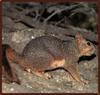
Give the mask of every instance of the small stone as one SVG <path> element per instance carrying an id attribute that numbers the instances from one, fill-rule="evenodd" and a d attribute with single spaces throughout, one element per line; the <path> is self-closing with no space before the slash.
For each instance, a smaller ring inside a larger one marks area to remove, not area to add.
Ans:
<path id="1" fill-rule="evenodd" d="M 56 81 L 59 82 L 58 78 Z"/>
<path id="2" fill-rule="evenodd" d="M 24 73 L 24 76 L 26 76 L 26 73 Z"/>
<path id="3" fill-rule="evenodd" d="M 14 91 L 14 88 L 11 88 L 10 91 Z"/>
<path id="4" fill-rule="evenodd" d="M 29 88 L 31 88 L 33 87 L 29 85 L 25 85 Z"/>
<path id="5" fill-rule="evenodd" d="M 32 36 L 31 35 L 31 39 L 34 39 L 36 37 Z"/>
<path id="6" fill-rule="evenodd" d="M 12 82 L 13 85 L 17 83 L 13 82 Z"/>
<path id="7" fill-rule="evenodd" d="M 26 70 L 30 73 L 32 71 L 29 69 Z"/>
<path id="8" fill-rule="evenodd" d="M 4 86 L 5 89 L 8 87 Z"/>
<path id="9" fill-rule="evenodd" d="M 74 88 L 80 91 L 82 91 L 84 87 L 84 85 L 83 84 L 75 83 L 74 82 L 72 83 L 73 87 Z"/>
<path id="10" fill-rule="evenodd" d="M 2 37 L 2 40 L 4 40 L 4 37 Z"/>
<path id="11" fill-rule="evenodd" d="M 58 88 L 58 90 L 63 90 L 60 88 Z"/>
<path id="12" fill-rule="evenodd" d="M 84 63 L 84 66 L 88 69 L 89 68 L 89 64 L 88 63 Z"/>
<path id="13" fill-rule="evenodd" d="M 33 77 L 29 76 L 29 79 L 32 80 L 32 78 Z"/>

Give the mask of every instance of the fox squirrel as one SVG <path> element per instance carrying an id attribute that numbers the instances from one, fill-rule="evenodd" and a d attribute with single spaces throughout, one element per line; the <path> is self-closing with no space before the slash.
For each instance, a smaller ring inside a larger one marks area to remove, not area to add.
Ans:
<path id="1" fill-rule="evenodd" d="M 58 68 L 62 68 L 70 73 L 75 80 L 82 83 L 86 83 L 88 82 L 83 79 L 82 80 L 78 70 L 77 65 L 77 63 L 80 57 L 83 56 L 88 56 L 92 55 L 95 51 L 95 49 L 91 42 L 85 40 L 82 36 L 81 34 L 77 34 L 74 40 L 66 41 L 61 40 L 53 36 L 44 36 L 38 37 L 36 38 L 31 40 L 25 47 L 21 55 L 17 54 L 12 48 L 8 47 L 6 51 L 6 55 L 9 61 L 11 62 L 11 61 L 19 64 L 23 69 L 32 72 L 30 73 L 35 73 L 37 75 L 43 77 L 48 78 L 52 77 L 47 73 L 44 73 L 48 70 L 52 70 Z"/>

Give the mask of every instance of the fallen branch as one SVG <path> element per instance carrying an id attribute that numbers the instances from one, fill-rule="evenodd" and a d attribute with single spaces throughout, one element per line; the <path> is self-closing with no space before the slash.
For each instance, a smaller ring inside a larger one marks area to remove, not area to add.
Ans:
<path id="1" fill-rule="evenodd" d="M 98 43 L 98 35 L 92 32 L 85 29 L 77 28 L 78 27 L 69 26 L 66 28 L 64 28 L 56 26 L 50 24 L 42 23 L 31 17 L 27 16 L 26 17 L 23 13 L 21 17 L 23 17 L 23 18 L 19 20 L 28 26 L 32 27 L 30 28 L 44 29 L 46 32 L 46 34 L 55 34 L 64 36 L 68 35 L 66 36 L 75 36 L 78 32 L 82 34 L 85 39 L 86 37 L 86 39 L 91 41 L 94 42 Z M 16 15 L 11 15 L 8 17 L 12 18 L 19 19 Z M 16 12 L 16 14 L 19 14 L 19 12 Z"/>

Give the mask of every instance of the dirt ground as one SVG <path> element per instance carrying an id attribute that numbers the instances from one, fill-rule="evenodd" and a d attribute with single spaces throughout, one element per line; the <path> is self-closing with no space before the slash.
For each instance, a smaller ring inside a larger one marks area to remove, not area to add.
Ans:
<path id="1" fill-rule="evenodd" d="M 29 72 L 23 71 L 16 63 L 16 69 L 18 73 L 18 76 L 21 81 L 21 85 L 15 84 L 17 83 L 12 83 L 8 84 L 6 83 L 2 83 L 2 92 L 5 93 L 97 93 L 98 91 L 98 53 L 98 49 L 96 45 L 96 51 L 95 53 L 96 55 L 97 56 L 88 61 L 86 60 L 81 61 L 78 66 L 78 67 L 80 71 L 81 77 L 82 77 L 90 82 L 89 83 L 85 85 L 80 84 L 74 81 L 75 82 L 70 81 L 72 80 L 69 73 L 59 69 L 54 71 L 48 72 L 49 73 L 53 76 L 53 78 L 48 80 L 41 78 L 33 74 L 27 73 Z M 10 45 L 10 46 L 16 50 L 16 52 L 21 53 L 24 47 L 30 40 L 35 38 L 36 37 L 44 35 L 44 31 L 40 30 L 40 31 L 35 29 L 31 29 L 27 28 L 22 31 L 14 32 L 9 33 L 9 32 L 5 33 L 4 32 L 2 37 L 3 43 L 5 43 Z M 21 27 L 21 24 L 17 25 L 17 26 Z"/>

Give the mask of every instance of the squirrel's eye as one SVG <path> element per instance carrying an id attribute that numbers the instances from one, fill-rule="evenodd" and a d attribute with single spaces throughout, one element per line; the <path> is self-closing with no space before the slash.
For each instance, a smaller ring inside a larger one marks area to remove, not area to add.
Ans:
<path id="1" fill-rule="evenodd" d="M 86 42 L 88 43 L 86 44 L 90 46 L 91 45 L 90 42 Z"/>

